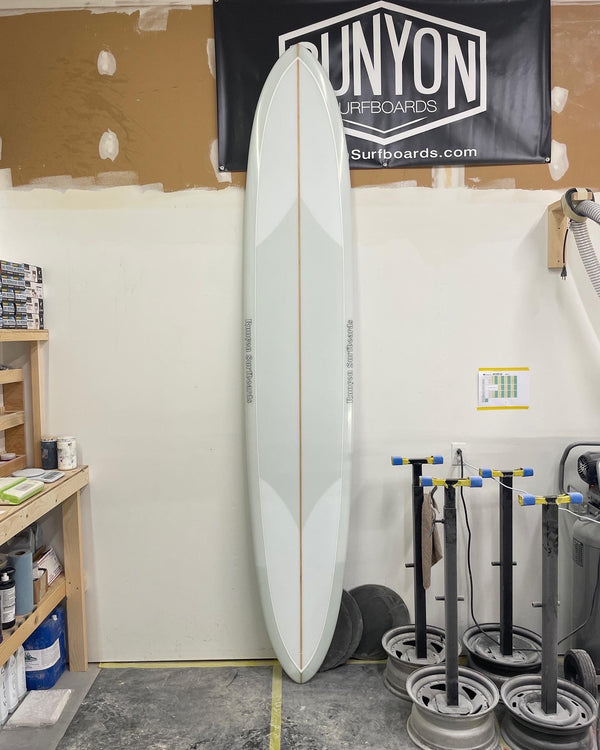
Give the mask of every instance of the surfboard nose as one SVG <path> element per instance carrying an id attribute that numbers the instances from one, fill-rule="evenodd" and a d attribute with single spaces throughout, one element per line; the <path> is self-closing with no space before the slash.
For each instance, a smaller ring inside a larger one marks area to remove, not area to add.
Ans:
<path id="1" fill-rule="evenodd" d="M 299 684 L 306 683 L 313 678 L 318 671 L 324 657 L 318 658 L 314 658 L 301 669 L 297 665 L 289 656 L 287 660 L 284 654 L 280 654 L 278 658 L 282 668 L 290 679 Z"/>

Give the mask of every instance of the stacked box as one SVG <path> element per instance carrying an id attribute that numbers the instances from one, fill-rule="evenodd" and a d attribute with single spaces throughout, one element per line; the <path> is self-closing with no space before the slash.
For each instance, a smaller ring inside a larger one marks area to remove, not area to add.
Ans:
<path id="1" fill-rule="evenodd" d="M 44 329 L 43 275 L 42 268 L 38 266 L 22 263 L 0 260 L 0 328 L 33 329 Z"/>

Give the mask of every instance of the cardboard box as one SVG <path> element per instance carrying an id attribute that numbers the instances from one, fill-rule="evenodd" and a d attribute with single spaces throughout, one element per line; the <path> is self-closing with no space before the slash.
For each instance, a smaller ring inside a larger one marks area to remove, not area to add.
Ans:
<path id="1" fill-rule="evenodd" d="M 25 264 L 21 263 L 15 263 L 10 261 L 0 260 L 0 272 L 3 274 L 10 274 L 25 275 Z"/>
<path id="2" fill-rule="evenodd" d="M 27 294 L 26 296 L 32 299 L 43 299 L 43 284 L 41 283 L 30 281 L 24 281 L 24 287 Z"/>
<path id="3" fill-rule="evenodd" d="M 19 289 L 25 289 L 26 284 L 25 278 L 21 275 L 13 274 L 7 274 L 3 272 L 0 275 L 1 283 L 3 287 Z"/>
<path id="4" fill-rule="evenodd" d="M 22 303 L 18 303 L 18 306 L 15 312 L 20 313 L 24 313 L 36 315 L 43 315 L 43 299 L 33 298 L 27 298 L 27 301 Z"/>
<path id="5" fill-rule="evenodd" d="M 34 567 L 41 569 L 45 569 L 47 572 L 47 585 L 50 586 L 55 579 L 62 573 L 63 568 L 52 547 L 47 547 L 43 546 L 37 551 L 34 557 Z"/>
<path id="6" fill-rule="evenodd" d="M 23 264 L 24 270 L 24 276 L 26 280 L 39 283 L 41 284 L 43 281 L 43 275 L 42 268 L 38 266 L 29 264 Z"/>
<path id="7" fill-rule="evenodd" d="M 48 578 L 46 569 L 34 568 L 33 589 L 33 595 L 34 605 L 38 605 L 46 592 L 48 587 L 47 580 Z"/>
<path id="8" fill-rule="evenodd" d="M 15 316 L 16 328 L 19 329 L 40 329 L 40 316 L 26 313 L 22 314 L 17 313 Z"/>

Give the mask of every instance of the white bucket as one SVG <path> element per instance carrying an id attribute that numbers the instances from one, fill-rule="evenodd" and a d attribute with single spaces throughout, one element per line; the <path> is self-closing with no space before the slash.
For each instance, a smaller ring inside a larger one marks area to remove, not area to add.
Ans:
<path id="1" fill-rule="evenodd" d="M 58 470 L 68 470 L 77 468 L 76 446 L 76 441 L 75 437 L 69 436 L 64 437 L 57 437 Z"/>

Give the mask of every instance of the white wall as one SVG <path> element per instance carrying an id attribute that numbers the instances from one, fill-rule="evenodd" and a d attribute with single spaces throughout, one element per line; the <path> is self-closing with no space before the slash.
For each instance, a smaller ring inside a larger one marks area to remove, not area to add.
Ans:
<path id="1" fill-rule="evenodd" d="M 10 190 L 0 193 L 1 257 L 43 265 L 50 341 L 47 347 L 46 432 L 77 435 L 81 461 L 90 465 L 91 485 L 83 496 L 90 660 L 196 659 L 269 656 L 271 652 L 259 609 L 251 556 L 245 486 L 241 373 L 241 236 L 244 192 L 234 189 L 167 194 L 133 187 L 90 191 Z M 466 441 L 468 463 L 504 468 L 533 465 L 537 477 L 522 481 L 527 491 L 555 492 L 557 464 L 565 444 L 579 438 L 598 438 L 600 346 L 583 312 L 572 277 L 563 282 L 546 268 L 546 207 L 560 195 L 553 192 L 442 190 L 410 188 L 372 188 L 353 191 L 356 230 L 357 362 L 353 504 L 345 585 L 380 583 L 398 590 L 412 607 L 411 576 L 403 567 L 410 558 L 410 470 L 390 466 L 390 454 L 450 453 L 450 441 Z M 487 564 L 497 557 L 497 486 L 466 492 L 475 535 L 476 609 L 481 621 L 497 619 L 497 572 Z M 521 625 L 540 628 L 540 613 L 529 605 L 540 596 L 539 508 L 516 508 L 516 618 Z M 531 409 L 513 412 L 476 412 L 477 367 L 530 366 Z M 430 603 L 431 622 L 443 625 L 441 604 Z M 433 593 L 441 593 L 441 568 L 434 569 Z"/>

